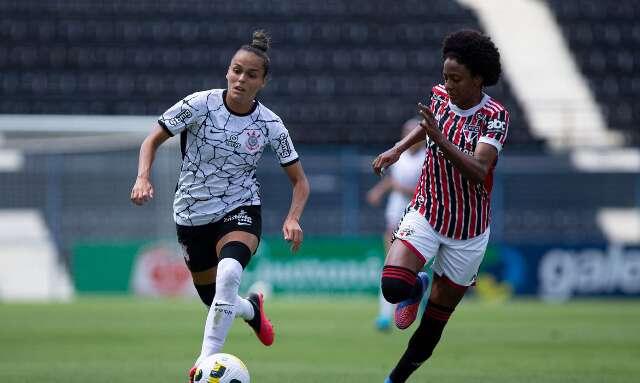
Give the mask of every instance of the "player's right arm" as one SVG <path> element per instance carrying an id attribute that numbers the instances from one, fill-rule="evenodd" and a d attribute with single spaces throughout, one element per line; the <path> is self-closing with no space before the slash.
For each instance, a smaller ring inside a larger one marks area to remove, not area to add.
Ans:
<path id="1" fill-rule="evenodd" d="M 155 154 L 159 146 L 171 137 L 165 128 L 158 124 L 149 134 L 141 144 L 139 156 L 138 172 L 135 183 L 132 189 L 130 198 L 133 203 L 137 205 L 141 205 L 153 198 L 154 192 L 152 184 L 150 180 L 151 171 L 151 167 L 155 157 Z"/>
<path id="2" fill-rule="evenodd" d="M 198 125 L 205 117 L 207 113 L 207 101 L 212 92 L 208 91 L 201 91 L 189 95 L 172 106 L 159 117 L 157 125 L 149 134 L 143 142 L 140 149 L 138 171 L 136 181 L 132 189 L 130 198 L 132 202 L 137 205 L 141 205 L 154 197 L 154 191 L 150 180 L 151 172 L 151 167 L 158 147 L 169 138 L 189 128 L 189 126 Z"/>
<path id="3" fill-rule="evenodd" d="M 398 142 L 391 148 L 377 156 L 372 163 L 373 170 L 378 176 L 382 175 L 387 168 L 394 163 L 397 162 L 401 154 L 410 147 L 426 139 L 426 135 L 423 129 L 419 125 L 411 131 L 411 132 Z"/>

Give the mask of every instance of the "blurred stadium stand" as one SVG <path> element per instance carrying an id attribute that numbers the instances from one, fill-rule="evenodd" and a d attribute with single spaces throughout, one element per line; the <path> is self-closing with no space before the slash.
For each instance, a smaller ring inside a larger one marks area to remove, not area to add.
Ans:
<path id="1" fill-rule="evenodd" d="M 273 35 L 272 79 L 260 98 L 283 118 L 293 135 L 313 189 L 302 223 L 306 234 L 378 234 L 384 229 L 383 210 L 366 205 L 364 194 L 377 179 L 369 169 L 372 157 L 398 139 L 402 122 L 415 113 L 415 106 L 441 78 L 440 44 L 444 36 L 455 29 L 480 27 L 475 15 L 454 1 L 310 0 L 240 1 L 127 1 L 0 0 L 0 114 L 110 115 L 156 116 L 193 91 L 226 86 L 224 76 L 231 56 L 240 45 L 247 43 L 254 29 L 265 28 Z M 0 209 L 36 209 L 44 214 L 53 238 L 66 260 L 80 241 L 128 241 L 176 237 L 170 209 L 178 170 L 179 150 L 174 139 L 160 150 L 154 166 L 155 199 L 142 209 L 127 200 L 135 176 L 140 136 L 117 132 L 118 139 L 100 136 L 81 138 L 91 133 L 91 123 L 81 132 L 37 132 L 40 138 L 58 137 L 35 146 L 21 126 L 0 127 L 0 148 L 19 149 L 22 156 L 13 170 L 0 169 Z M 607 240 L 596 219 L 601 207 L 637 208 L 640 204 L 640 176 L 638 171 L 581 171 L 574 167 L 570 153 L 547 153 L 532 133 L 510 88 L 508 77 L 487 92 L 505 103 L 511 114 L 510 138 L 497 170 L 493 201 L 492 240 L 509 243 L 601 243 Z M 640 31 L 630 15 L 638 16 L 638 2 L 626 0 L 595 13 L 598 1 L 549 1 L 561 20 L 573 11 L 583 13 L 560 23 L 613 127 L 625 131 L 631 145 L 640 145 L 637 125 L 640 84 L 638 66 Z M 290 200 L 290 185 L 270 152 L 265 154 L 258 172 L 264 199 L 264 232 L 278 234 Z M 603 15 L 615 16 L 618 8 L 627 9 L 616 22 Z M 578 43 L 588 35 L 590 43 Z M 149 116 L 149 130 L 155 121 Z"/>
<path id="2" fill-rule="evenodd" d="M 640 128 L 637 123 L 640 119 L 640 24 L 637 19 L 640 15 L 640 2 L 636 0 L 621 0 L 614 2 L 587 0 L 547 0 L 558 21 L 581 70 L 588 80 L 592 91 L 601 105 L 605 116 L 610 127 L 620 131 L 625 135 L 626 141 L 633 145 L 640 145 Z"/>
<path id="3" fill-rule="evenodd" d="M 65 257 L 69 257 L 78 243 L 89 241 L 137 241 L 176 237 L 171 210 L 180 157 L 177 142 L 173 140 L 159 151 L 154 167 L 153 180 L 156 192 L 154 200 L 142 208 L 132 205 L 128 198 L 135 175 L 138 152 L 135 140 L 128 149 L 99 151 L 78 149 L 67 153 L 33 153 L 26 155 L 22 169 L 17 172 L 0 172 L 0 208 L 29 209 L 42 211 L 56 243 Z M 536 244 L 545 243 L 601 243 L 607 240 L 596 219 L 600 207 L 634 207 L 640 200 L 640 178 L 638 173 L 577 172 L 566 155 L 542 156 L 511 156 L 507 154 L 501 160 L 495 180 L 493 199 L 492 241 L 500 243 Z M 384 147 L 344 145 L 298 145 L 313 191 L 302 222 L 306 235 L 356 235 L 381 233 L 384 228 L 382 210 L 367 205 L 364 194 L 377 180 L 370 170 L 370 160 Z M 289 204 L 291 190 L 287 179 L 270 151 L 261 162 L 257 176 L 262 185 L 264 233 L 278 235 Z"/>
<path id="4" fill-rule="evenodd" d="M 416 112 L 416 103 L 426 98 L 432 86 L 441 80 L 440 48 L 442 40 L 449 32 L 463 28 L 480 28 L 477 20 L 469 10 L 450 0 L 389 2 L 384 0 L 322 1 L 309 0 L 243 1 L 46 1 L 0 1 L 0 59 L 1 85 L 0 113 L 47 114 L 158 115 L 178 100 L 194 91 L 226 86 L 224 76 L 231 57 L 239 46 L 249 42 L 253 29 L 264 28 L 273 35 L 272 79 L 261 95 L 267 105 L 283 118 L 297 142 L 320 143 L 389 143 L 397 141 L 400 124 Z M 510 145 L 537 145 L 505 78 L 499 85 L 487 90 L 511 111 Z"/>

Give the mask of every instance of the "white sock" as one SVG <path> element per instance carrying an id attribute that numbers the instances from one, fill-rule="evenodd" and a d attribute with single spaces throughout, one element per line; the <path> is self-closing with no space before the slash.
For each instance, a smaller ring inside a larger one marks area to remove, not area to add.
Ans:
<path id="1" fill-rule="evenodd" d="M 390 319 L 393 313 L 394 307 L 394 305 L 390 303 L 386 300 L 381 292 L 379 294 L 379 314 L 378 314 L 380 318 L 385 318 Z"/>
<path id="2" fill-rule="evenodd" d="M 254 309 L 252 304 L 246 299 L 239 296 L 236 299 L 236 317 L 240 317 L 245 320 L 249 320 L 253 319 L 254 315 Z"/>
<path id="3" fill-rule="evenodd" d="M 237 299 L 243 269 L 241 265 L 237 260 L 230 258 L 224 258 L 218 264 L 216 282 L 216 292 L 206 320 L 201 353 L 196 363 L 196 365 L 203 359 L 215 353 L 220 352 L 223 346 L 228 332 L 236 315 L 238 305 L 244 310 L 244 304 Z"/>

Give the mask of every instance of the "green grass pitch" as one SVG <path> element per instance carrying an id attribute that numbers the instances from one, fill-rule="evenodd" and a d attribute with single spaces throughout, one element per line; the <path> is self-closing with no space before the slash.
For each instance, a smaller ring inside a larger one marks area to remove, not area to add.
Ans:
<path id="1" fill-rule="evenodd" d="M 534 301 L 515 301 L 504 304 L 490 304 L 467 299 L 455 312 L 433 357 L 411 378 L 409 382 L 507 382 L 608 383 L 640 381 L 640 305 L 638 301 L 582 301 L 561 305 L 545 304 Z M 86 297 L 69 304 L 0 304 L 0 382 L 104 383 L 163 382 L 186 382 L 186 373 L 199 350 L 205 311 L 196 301 L 148 300 L 130 298 Z M 372 326 L 377 307 L 374 298 L 344 298 L 290 297 L 270 299 L 265 305 L 276 327 L 276 342 L 269 348 L 262 346 L 245 323 L 237 319 L 228 337 L 224 351 L 238 355 L 248 366 L 254 383 L 309 382 L 336 383 L 381 382 L 402 352 L 415 324 L 409 330 L 378 333 Z"/>

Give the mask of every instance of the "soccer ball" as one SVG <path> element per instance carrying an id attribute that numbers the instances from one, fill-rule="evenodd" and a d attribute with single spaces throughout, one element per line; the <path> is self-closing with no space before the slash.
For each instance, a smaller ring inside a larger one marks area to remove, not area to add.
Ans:
<path id="1" fill-rule="evenodd" d="M 249 372 L 244 363 L 238 358 L 231 354 L 217 353 L 206 358 L 198 364 L 194 378 L 194 383 L 250 383 L 250 377 Z"/>

